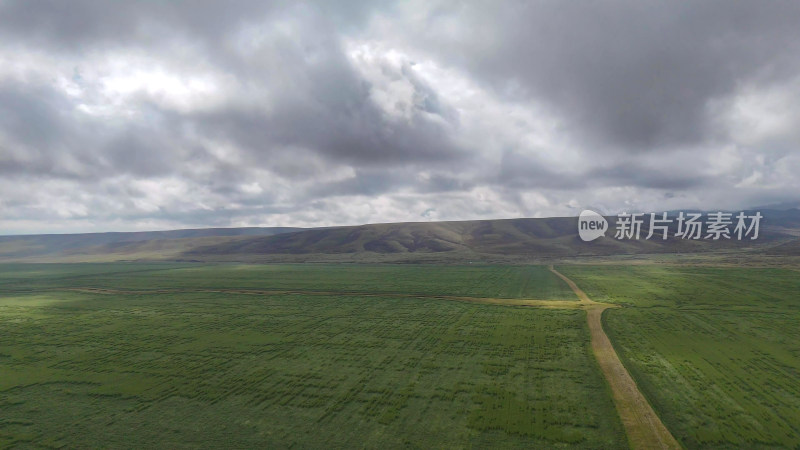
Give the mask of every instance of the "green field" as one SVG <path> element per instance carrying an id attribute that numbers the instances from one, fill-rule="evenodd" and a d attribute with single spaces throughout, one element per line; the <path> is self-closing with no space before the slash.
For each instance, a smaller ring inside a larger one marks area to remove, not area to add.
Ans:
<path id="1" fill-rule="evenodd" d="M 110 288 L 128 290 L 187 289 L 263 289 L 373 294 L 408 294 L 511 298 L 554 299 L 577 300 L 569 287 L 542 266 L 477 266 L 391 265 L 336 265 L 314 264 L 251 265 L 243 264 L 114 264 L 0 264 L 0 280 L 2 292 L 40 291 L 47 288 L 81 287 Z"/>
<path id="2" fill-rule="evenodd" d="M 413 447 L 624 448 L 628 445 L 606 384 L 591 353 L 585 312 L 479 304 L 455 298 L 576 299 L 567 285 L 542 266 L 326 265 L 272 265 L 143 263 L 11 265 L 0 266 L 0 447 L 143 447 L 157 443 L 163 447 Z M 604 327 L 626 366 L 671 433 L 687 448 L 796 448 L 800 443 L 800 279 L 796 271 L 779 269 L 687 267 L 646 265 L 560 266 L 592 299 L 624 306 L 604 312 Z"/>
<path id="3" fill-rule="evenodd" d="M 163 264 L 108 264 L 100 265 L 0 265 L 0 446 L 63 447 L 198 447 L 430 447 L 624 448 L 627 442 L 604 381 L 591 354 L 584 312 L 487 305 L 423 297 L 429 295 L 555 299 L 575 299 L 568 287 L 542 267 L 351 266 L 293 265 L 266 266 Z M 210 292 L 214 289 L 288 290 L 293 293 L 260 293 Z M 67 290 L 104 287 L 136 292 L 103 294 Z"/>
<path id="4" fill-rule="evenodd" d="M 605 311 L 604 326 L 622 359 L 644 393 L 677 439 L 688 448 L 800 448 L 800 285 L 798 271 L 778 269 L 633 266 L 572 266 L 558 268 L 577 283 L 595 300 L 623 304 L 623 308 Z"/>

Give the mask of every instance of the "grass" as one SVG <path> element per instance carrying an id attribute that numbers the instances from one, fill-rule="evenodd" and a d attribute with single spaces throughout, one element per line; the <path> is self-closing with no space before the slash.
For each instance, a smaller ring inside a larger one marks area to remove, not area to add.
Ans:
<path id="1" fill-rule="evenodd" d="M 134 264 L 116 263 L 112 264 L 0 264 L 0 278 L 6 291 L 22 292 L 46 288 L 89 287 L 137 290 L 149 289 L 261 289 L 361 293 L 373 295 L 379 293 L 466 296 L 492 298 L 520 298 L 576 300 L 569 287 L 549 272 L 545 266 L 432 266 L 410 265 L 315 265 L 291 264 L 269 265 L 243 264 Z"/>
<path id="2" fill-rule="evenodd" d="M 667 426 L 681 443 L 690 448 L 795 448 L 800 446 L 800 329 L 800 279 L 796 271 L 777 269 L 635 266 L 574 266 L 559 268 L 577 283 L 595 300 L 619 303 L 626 307 L 605 311 L 604 326 L 626 366 Z"/>
<path id="3" fill-rule="evenodd" d="M 0 446 L 69 447 L 221 446 L 230 447 L 536 447 L 622 448 L 626 441 L 605 384 L 590 353 L 584 311 L 495 306 L 420 298 L 379 297 L 380 292 L 522 298 L 574 299 L 569 289 L 542 267 L 254 266 L 163 264 L 112 264 L 108 265 L 9 265 L 0 267 Z M 212 292 L 179 292 L 187 288 L 309 290 L 342 293 L 254 295 Z M 144 290 L 175 289 L 175 292 L 104 295 L 62 290 L 79 286 Z"/>

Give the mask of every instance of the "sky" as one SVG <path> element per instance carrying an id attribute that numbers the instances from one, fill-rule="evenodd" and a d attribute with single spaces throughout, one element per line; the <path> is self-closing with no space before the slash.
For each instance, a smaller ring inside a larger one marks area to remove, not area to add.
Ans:
<path id="1" fill-rule="evenodd" d="M 155 230 L 181 228 L 259 226 L 308 227 L 386 222 L 577 216 L 584 207 L 606 213 L 689 209 L 726 210 L 800 202 L 800 1 L 508 1 L 504 2 L 412 1 L 393 2 L 191 1 L 0 0 L 0 234 Z"/>

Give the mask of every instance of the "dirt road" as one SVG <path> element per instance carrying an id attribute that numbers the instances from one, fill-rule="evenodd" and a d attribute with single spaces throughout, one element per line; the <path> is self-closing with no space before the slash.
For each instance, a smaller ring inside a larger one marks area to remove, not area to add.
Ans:
<path id="1" fill-rule="evenodd" d="M 550 266 L 550 270 L 568 284 L 578 297 L 587 313 L 587 320 L 591 335 L 591 343 L 594 354 L 611 389 L 614 402 L 628 437 L 632 449 L 681 449 L 680 445 L 666 428 L 642 394 L 632 378 L 621 362 L 602 326 L 601 318 L 603 311 L 616 305 L 594 302 L 571 280 Z"/>

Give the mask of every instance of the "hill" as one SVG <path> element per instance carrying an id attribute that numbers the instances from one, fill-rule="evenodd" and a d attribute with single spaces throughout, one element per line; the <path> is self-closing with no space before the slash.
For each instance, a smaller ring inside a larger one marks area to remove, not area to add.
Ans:
<path id="1" fill-rule="evenodd" d="M 73 259 L 81 260 L 80 255 L 101 256 L 141 252 L 174 250 L 178 252 L 204 244 L 210 244 L 216 241 L 216 238 L 250 236 L 266 236 L 301 230 L 300 228 L 280 227 L 265 228 L 261 227 L 244 227 L 240 228 L 216 228 L 171 230 L 165 231 L 56 234 L 0 236 L 0 260 L 30 260 Z"/>
<path id="2" fill-rule="evenodd" d="M 591 242 L 583 242 L 577 235 L 577 217 L 567 217 L 441 222 L 393 223 L 307 229 L 285 228 L 241 228 L 162 231 L 158 232 L 22 236 L 0 236 L 0 261 L 66 262 L 139 260 L 277 262 L 524 262 L 594 256 L 738 254 L 800 256 L 800 210 L 764 211 L 759 238 L 755 241 L 659 239 L 621 240 L 613 238 L 615 217 L 608 217 L 611 229 L 606 236 Z M 642 238 L 648 234 L 647 226 L 642 228 Z"/>
<path id="3" fill-rule="evenodd" d="M 567 217 L 447 222 L 394 223 L 320 229 L 288 233 L 266 237 L 258 237 L 197 247 L 183 254 L 190 259 L 213 260 L 282 261 L 385 261 L 391 262 L 442 261 L 526 261 L 543 259 L 597 256 L 649 254 L 690 254 L 714 252 L 747 251 L 761 252 L 776 246 L 785 246 L 797 239 L 797 231 L 800 227 L 800 212 L 786 217 L 782 216 L 777 224 L 762 223 L 761 236 L 756 240 L 726 240 L 716 241 L 706 240 L 662 239 L 618 240 L 613 237 L 613 228 L 606 236 L 591 242 L 583 242 L 577 235 L 577 218 Z M 648 234 L 648 228 L 642 227 L 642 238 Z M 608 217 L 612 228 L 614 218 Z"/>

